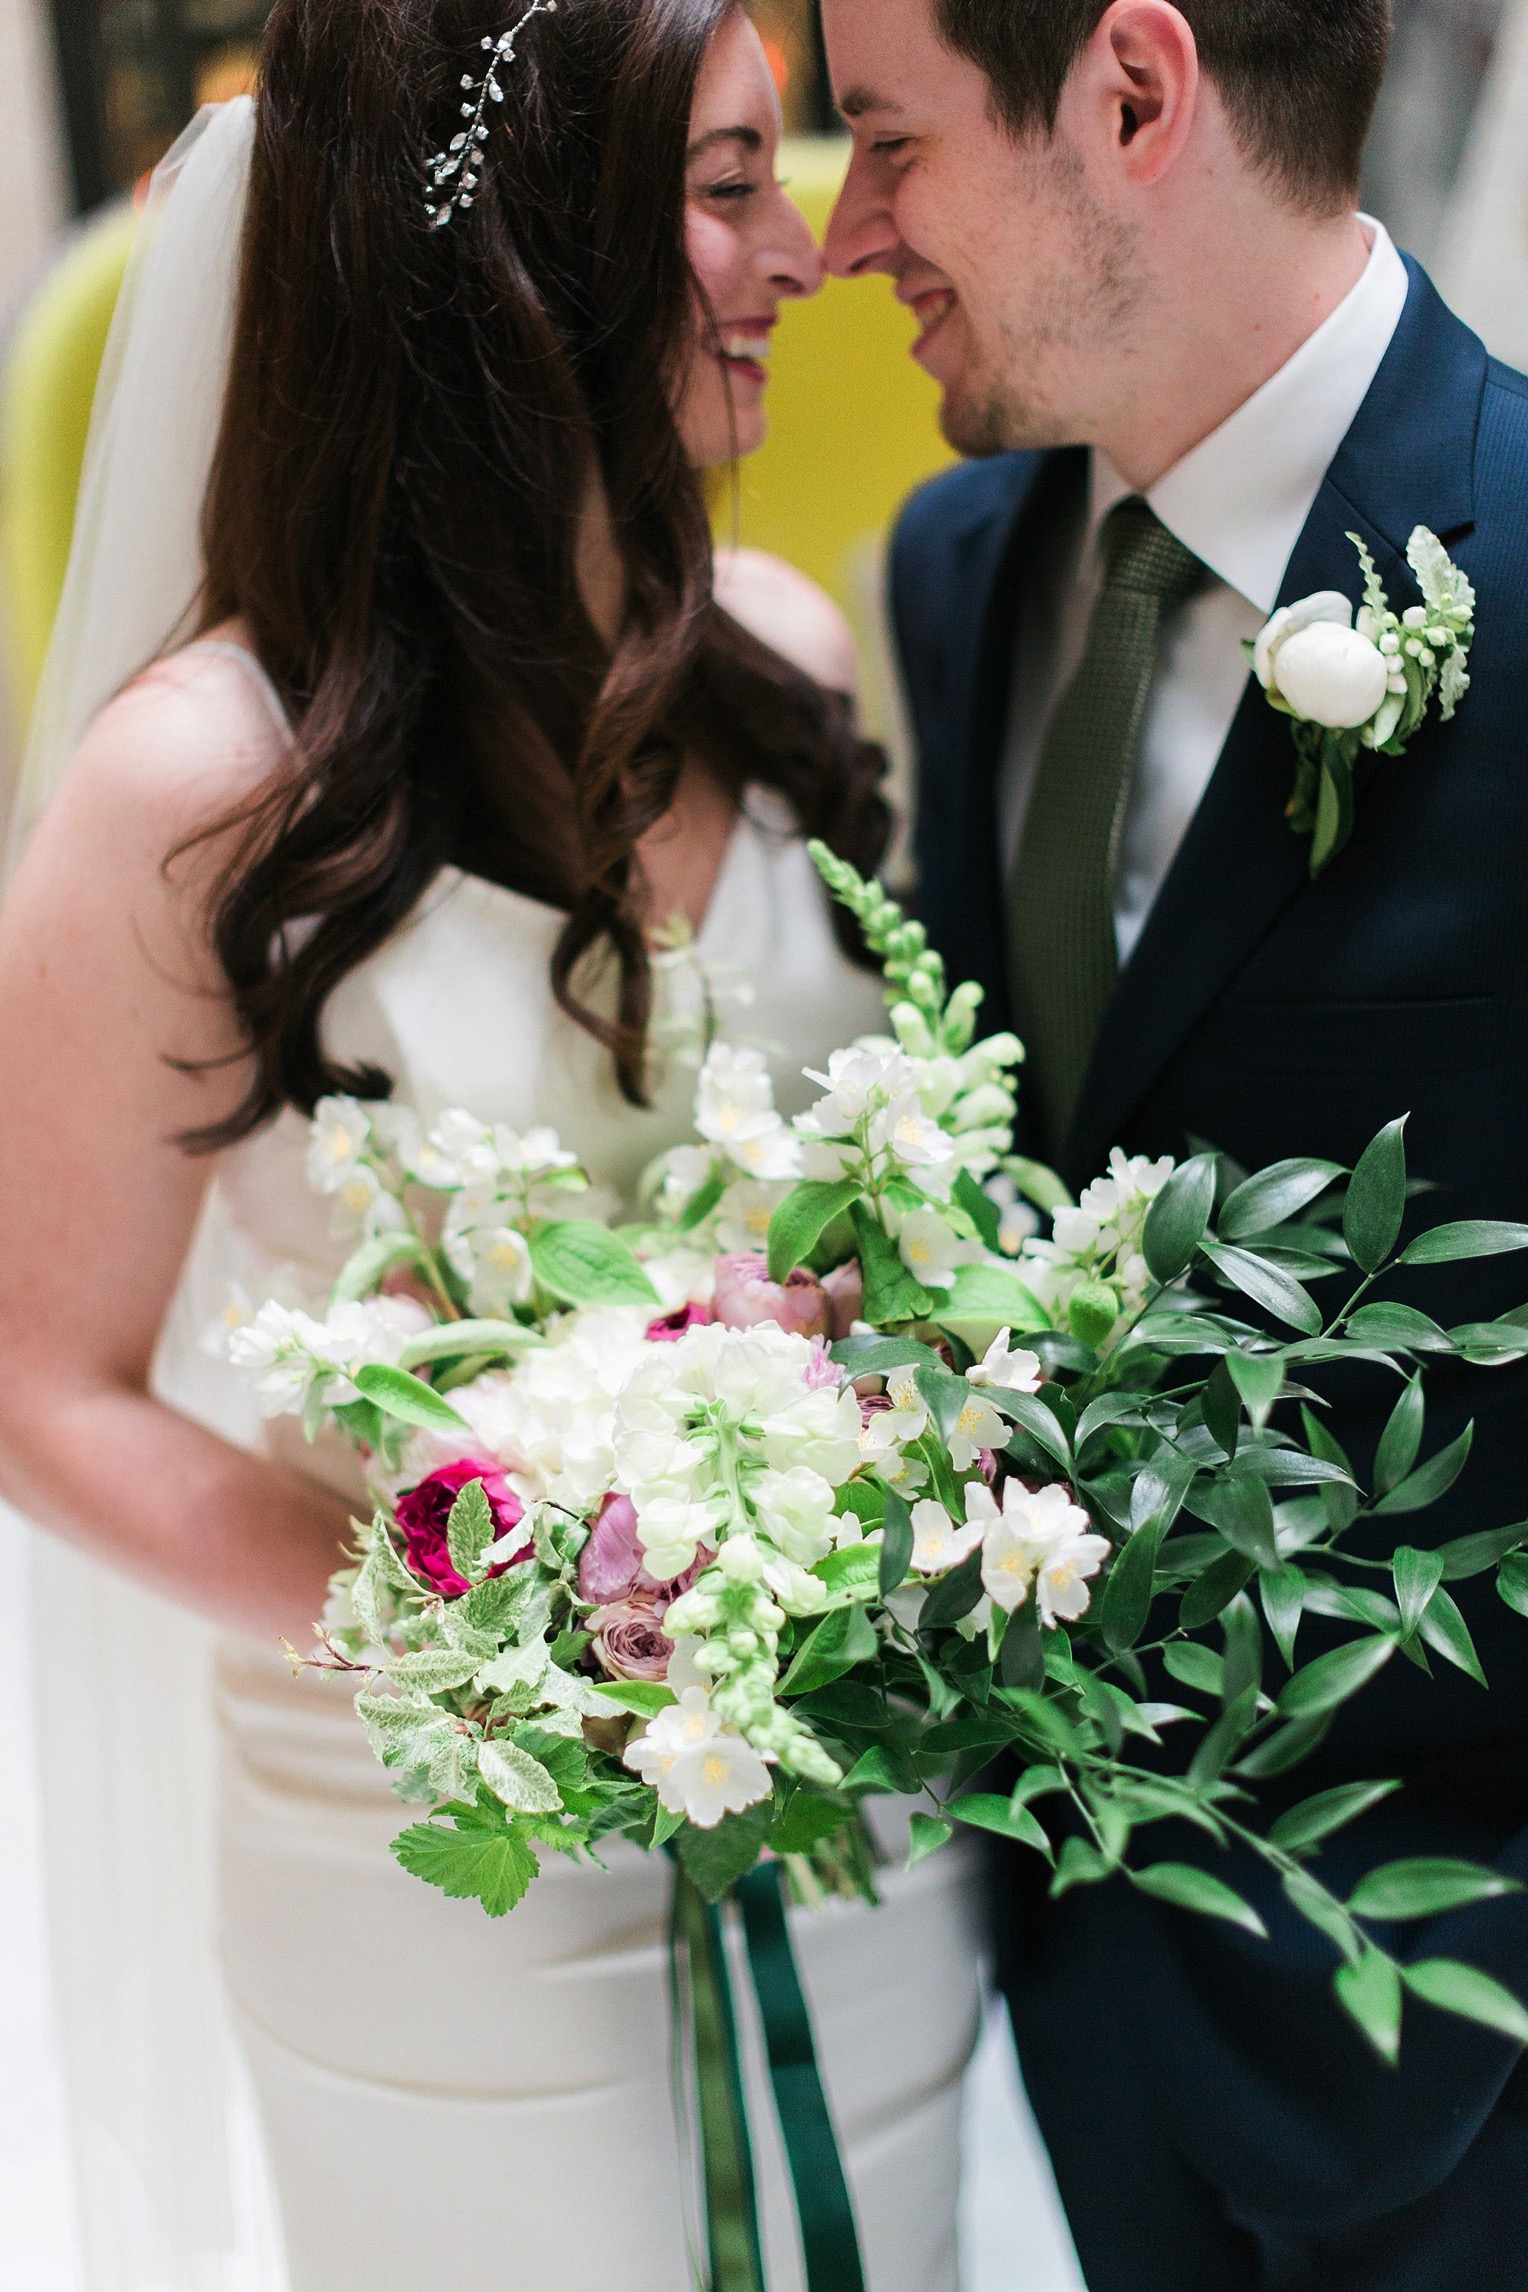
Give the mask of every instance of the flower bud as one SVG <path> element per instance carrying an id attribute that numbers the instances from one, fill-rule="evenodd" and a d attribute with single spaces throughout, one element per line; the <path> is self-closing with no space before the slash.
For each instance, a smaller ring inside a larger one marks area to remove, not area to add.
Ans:
<path id="1" fill-rule="evenodd" d="M 714 1306 L 716 1319 L 728 1328 L 745 1329 L 772 1322 L 791 1333 L 809 1338 L 830 1334 L 833 1317 L 830 1302 L 821 1284 L 807 1271 L 797 1268 L 782 1286 L 769 1280 L 767 1260 L 762 1255 L 744 1254 L 716 1259 Z"/>
<path id="2" fill-rule="evenodd" d="M 1333 730 L 1354 729 L 1366 723 L 1385 700 L 1389 673 L 1386 659 L 1372 642 L 1355 631 L 1322 620 L 1287 637 L 1273 655 L 1273 675 L 1277 691 L 1298 717 Z"/>

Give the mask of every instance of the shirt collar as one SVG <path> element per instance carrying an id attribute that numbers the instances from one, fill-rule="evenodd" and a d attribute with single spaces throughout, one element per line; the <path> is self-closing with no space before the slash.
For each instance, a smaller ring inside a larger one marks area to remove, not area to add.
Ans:
<path id="1" fill-rule="evenodd" d="M 1368 264 L 1347 297 L 1269 380 L 1149 489 L 1146 498 L 1164 525 L 1214 573 L 1264 614 L 1273 612 L 1287 566 L 1328 469 L 1363 404 L 1398 326 L 1409 293 L 1406 268 L 1382 223 L 1360 217 L 1371 242 Z M 1094 537 L 1108 511 L 1134 490 L 1101 452 L 1093 452 L 1089 528 Z"/>

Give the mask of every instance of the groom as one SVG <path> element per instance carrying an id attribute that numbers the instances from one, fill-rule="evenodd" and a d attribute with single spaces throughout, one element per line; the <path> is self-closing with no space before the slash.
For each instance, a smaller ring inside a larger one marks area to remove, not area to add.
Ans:
<path id="1" fill-rule="evenodd" d="M 1446 1216 L 1528 1217 L 1528 383 L 1498 366 L 1355 204 L 1361 150 L 1387 55 L 1388 0 L 823 0 L 828 54 L 855 151 L 828 245 L 838 274 L 889 273 L 923 329 L 915 354 L 942 387 L 945 433 L 971 459 L 912 500 L 895 537 L 891 600 L 919 752 L 922 910 L 955 975 L 984 981 L 991 1024 L 1010 1016 L 1028 1039 L 1027 1144 L 1080 1186 L 1118 1145 L 1155 1156 L 1207 1141 L 1252 1168 L 1296 1152 L 1351 1162 L 1382 1124 L 1407 1112 L 1411 1170 L 1444 1191 Z M 1332 1953 L 1262 1888 L 1269 1946 L 1155 1905 L 1118 1882 L 1049 1901 L 1038 1859 L 1017 1854 L 1000 1879 L 1006 1986 L 1031 2093 L 1094 2292 L 1492 2292 L 1528 2284 L 1528 2075 L 1505 2040 L 1410 2006 L 1401 2071 L 1382 2067 L 1331 1997 Z M 1403 551 L 1418 523 L 1436 531 L 1479 590 L 1472 688 L 1449 726 L 1434 711 L 1403 757 L 1360 764 L 1353 840 L 1317 881 L 1287 815 L 1296 759 L 1288 725 L 1249 677 L 1242 648 L 1277 606 L 1329 589 L 1359 602 L 1358 533 L 1399 610 L 1420 600 Z M 1351 1778 L 1403 1776 L 1407 1789 L 1324 1850 L 1329 1885 L 1394 1855 L 1476 1855 L 1528 1877 L 1528 1638 L 1482 1578 L 1456 1586 L 1493 1688 L 1434 1658 L 1432 1679 L 1394 1663 L 1281 1788 L 1289 1801 Z M 1477 1418 L 1472 1466 L 1424 1528 L 1428 1543 L 1528 1514 L 1528 1378 L 1519 1370 L 1435 1379 L 1426 1454 Z M 1528 1916 L 1521 1896 L 1396 1934 L 1399 1949 L 1470 1959 L 1528 1994 Z M 1413 1301 L 1448 1327 L 1519 1305 L 1522 1260 L 1507 1257 L 1418 1278 Z M 1345 1371 L 1328 1421 L 1365 1472 L 1396 1387 L 1384 1371 Z M 1203 1860 L 1216 1851 L 1195 1835 L 1170 1851 Z"/>

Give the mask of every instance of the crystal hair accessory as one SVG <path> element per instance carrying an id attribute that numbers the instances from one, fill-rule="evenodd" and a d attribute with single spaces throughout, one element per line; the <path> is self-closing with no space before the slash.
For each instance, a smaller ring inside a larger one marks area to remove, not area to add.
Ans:
<path id="1" fill-rule="evenodd" d="M 517 40 L 527 24 L 537 15 L 557 12 L 558 0 L 533 0 L 515 24 L 496 40 L 485 36 L 480 45 L 491 56 L 481 80 L 465 73 L 459 82 L 463 95 L 459 113 L 467 125 L 426 163 L 427 215 L 436 229 L 449 223 L 457 207 L 470 207 L 480 178 L 478 170 L 481 149 L 489 133 L 485 114 L 489 103 L 502 104 L 505 95 L 498 76 L 501 68 L 515 61 Z M 444 200 L 438 196 L 447 185 L 452 186 Z"/>

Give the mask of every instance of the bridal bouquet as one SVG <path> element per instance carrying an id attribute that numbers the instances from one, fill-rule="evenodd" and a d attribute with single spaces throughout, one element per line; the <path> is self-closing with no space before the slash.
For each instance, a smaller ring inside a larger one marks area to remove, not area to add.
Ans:
<path id="1" fill-rule="evenodd" d="M 1336 1994 L 1379 2051 L 1395 2058 L 1406 1990 L 1528 2042 L 1528 2011 L 1472 1967 L 1394 1953 L 1394 1926 L 1510 1890 L 1493 1871 L 1453 1860 L 1392 1862 L 1339 1896 L 1317 1874 L 1321 1843 L 1396 1787 L 1380 1780 L 1324 1792 L 1260 1825 L 1255 1788 L 1312 1752 L 1341 1706 L 1395 1659 L 1483 1675 L 1451 1584 L 1493 1568 L 1506 1603 L 1528 1615 L 1528 1523 L 1430 1547 L 1401 1533 L 1464 1469 L 1469 1431 L 1424 1461 L 1423 1367 L 1434 1358 L 1492 1365 L 1528 1357 L 1528 1312 L 1452 1330 L 1378 1293 L 1390 1272 L 1528 1247 L 1528 1228 L 1470 1221 L 1400 1239 L 1409 1194 L 1401 1121 L 1381 1132 L 1354 1169 L 1295 1159 L 1248 1177 L 1219 1156 L 1113 1162 L 1074 1205 L 1054 1175 L 1012 1154 L 1017 1041 L 976 1037 L 979 989 L 957 987 L 895 904 L 820 848 L 817 864 L 886 967 L 890 1032 L 834 1053 L 809 1113 L 783 1121 L 759 1052 L 713 1043 L 699 1075 L 695 1142 L 651 1172 L 643 1222 L 613 1227 L 572 1151 L 451 1111 L 428 1130 L 405 1109 L 332 1098 L 315 1115 L 310 1176 L 361 1228 L 323 1315 L 269 1302 L 230 1341 L 268 1409 L 341 1429 L 364 1457 L 374 1508 L 318 1628 L 317 1664 L 358 1677 L 357 1712 L 401 1796 L 431 1810 L 394 1843 L 407 1870 L 498 1915 L 522 1899 L 547 1851 L 589 1858 L 612 1836 L 672 1849 L 700 1895 L 715 1902 L 764 1858 L 780 1860 L 799 1896 L 874 1889 L 874 1855 L 860 1809 L 872 1794 L 916 1795 L 911 1858 L 937 1851 L 963 1823 L 1024 1843 L 1053 1864 L 1055 1890 L 1112 1880 L 1261 1933 L 1257 1910 L 1206 1863 L 1233 1845 L 1270 1865 L 1291 1904 L 1336 1945 Z M 1399 1394 L 1367 1488 L 1326 1427 L 1311 1372 L 1356 1359 L 1393 1371 Z M 1204 1862 L 1153 1858 L 1142 1835 L 1167 1820 L 1204 1837 Z M 1314 1615 L 1351 1633 L 1306 1658 L 1301 1625 Z"/>

